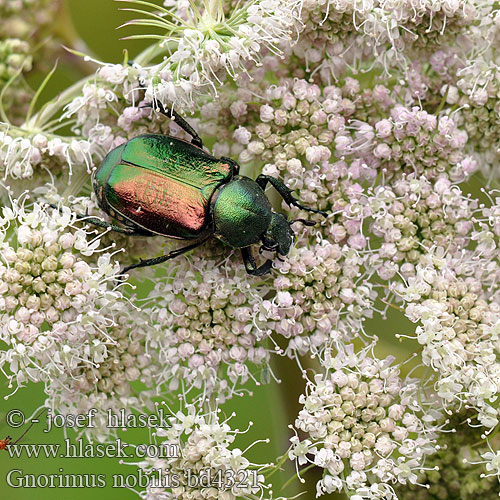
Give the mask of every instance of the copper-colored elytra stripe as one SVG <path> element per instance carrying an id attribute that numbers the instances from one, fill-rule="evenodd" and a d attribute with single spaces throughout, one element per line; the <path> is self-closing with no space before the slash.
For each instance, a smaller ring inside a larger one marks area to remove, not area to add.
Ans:
<path id="1" fill-rule="evenodd" d="M 181 227 L 186 230 L 195 232 L 201 229 L 205 222 L 207 208 L 208 204 L 198 188 L 190 186 L 172 179 L 147 172 L 143 172 L 131 179 L 126 179 L 116 182 L 113 188 L 121 202 L 121 213 L 145 227 L 149 227 L 155 231 L 162 232 L 162 227 L 156 226 L 172 223 Z"/>

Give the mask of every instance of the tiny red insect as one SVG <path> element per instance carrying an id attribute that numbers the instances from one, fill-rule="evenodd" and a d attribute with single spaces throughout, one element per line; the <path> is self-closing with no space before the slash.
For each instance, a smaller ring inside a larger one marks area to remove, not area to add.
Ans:
<path id="1" fill-rule="evenodd" d="M 13 439 L 9 436 L 8 435 L 5 439 L 1 440 L 0 441 L 0 450 L 2 450 L 6 448 L 7 446 L 11 444 L 12 440 Z"/>

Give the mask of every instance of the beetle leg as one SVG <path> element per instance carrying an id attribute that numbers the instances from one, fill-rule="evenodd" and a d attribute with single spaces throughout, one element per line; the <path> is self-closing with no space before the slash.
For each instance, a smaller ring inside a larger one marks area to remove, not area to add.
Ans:
<path id="1" fill-rule="evenodd" d="M 328 215 L 326 211 L 310 208 L 300 204 L 299 201 L 292 196 L 293 191 L 288 188 L 282 181 L 273 177 L 261 174 L 256 179 L 257 184 L 264 190 L 268 182 L 275 188 L 282 197 L 287 204 L 295 206 L 301 209 L 326 216 Z"/>
<path id="2" fill-rule="evenodd" d="M 307 226 L 314 226 L 316 222 L 300 218 L 296 218 L 298 219 L 293 219 L 290 223 L 292 224 L 296 222 L 300 222 Z"/>
<path id="3" fill-rule="evenodd" d="M 261 276 L 265 274 L 269 273 L 272 267 L 272 260 L 268 259 L 264 264 L 258 267 L 249 247 L 241 248 L 241 251 L 247 273 L 254 276 Z"/>
<path id="4" fill-rule="evenodd" d="M 171 108 L 166 108 L 159 101 L 155 100 L 154 102 L 148 105 L 142 107 L 151 107 L 166 116 L 172 119 L 186 132 L 192 137 L 191 143 L 198 147 L 203 148 L 203 144 L 202 140 L 192 126 L 182 117 L 175 111 Z"/>
<path id="5" fill-rule="evenodd" d="M 96 217 L 88 217 L 88 207 L 85 214 L 76 214 L 76 218 L 83 221 L 87 222 L 93 225 L 107 229 L 108 228 L 116 232 L 131 235 L 139 235 L 146 236 L 150 233 L 142 233 L 133 228 L 121 227 L 105 221 Z M 55 209 L 60 211 L 62 209 L 54 204 L 49 204 L 49 206 Z M 150 234 L 153 235 L 153 233 Z"/>
<path id="6" fill-rule="evenodd" d="M 109 229 L 116 232 L 129 235 L 139 235 L 146 236 L 150 234 L 148 233 L 143 234 L 139 232 L 134 228 L 130 227 L 121 227 L 107 222 L 100 219 L 96 217 L 90 217 L 86 215 L 76 214 L 77 219 L 91 224 L 102 228 Z"/>
<path id="7" fill-rule="evenodd" d="M 127 273 L 129 270 L 142 267 L 147 267 L 162 263 L 168 260 L 172 259 L 189 251 L 199 246 L 205 242 L 208 239 L 206 238 L 190 245 L 174 250 L 163 256 L 155 258 L 143 260 L 141 259 L 139 263 L 128 266 L 124 268 L 121 272 L 121 274 Z"/>

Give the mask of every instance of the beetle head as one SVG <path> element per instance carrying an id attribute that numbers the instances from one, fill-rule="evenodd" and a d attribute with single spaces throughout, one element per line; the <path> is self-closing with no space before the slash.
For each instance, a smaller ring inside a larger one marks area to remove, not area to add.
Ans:
<path id="1" fill-rule="evenodd" d="M 267 230 L 262 237 L 263 249 L 276 251 L 281 255 L 287 255 L 291 246 L 294 233 L 293 232 L 290 226 L 290 222 L 287 217 L 283 214 L 273 212 L 272 214 L 271 221 Z"/>

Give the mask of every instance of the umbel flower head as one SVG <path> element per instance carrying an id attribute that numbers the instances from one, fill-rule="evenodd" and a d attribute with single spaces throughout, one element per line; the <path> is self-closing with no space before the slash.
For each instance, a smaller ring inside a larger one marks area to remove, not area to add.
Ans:
<path id="1" fill-rule="evenodd" d="M 32 180 L 35 174 L 38 180 L 63 173 L 70 174 L 75 167 L 89 171 L 92 164 L 92 146 L 88 141 L 75 138 L 61 138 L 52 134 L 38 133 L 33 133 L 28 130 L 0 123 L 0 173 L 4 181 L 11 182 L 21 180 L 26 188 L 26 179 Z M 47 170 L 46 163 L 51 163 L 51 171 Z M 5 199 L 5 192 L 0 195 L 1 200 Z"/>
<path id="2" fill-rule="evenodd" d="M 499 423 L 499 413 L 497 401 L 500 368 L 499 357 L 500 309 L 495 298 L 489 298 L 489 285 L 491 280 L 495 281 L 498 263 L 487 256 L 487 248 L 482 248 L 481 240 L 476 252 L 463 250 L 454 254 L 446 254 L 442 248 L 432 249 L 427 255 L 423 255 L 412 276 L 408 277 L 407 283 L 397 287 L 398 293 L 406 302 L 405 313 L 412 322 L 419 323 L 415 332 L 417 341 L 423 346 L 422 361 L 437 373 L 436 390 L 446 406 L 455 411 L 463 404 L 478 411 L 478 419 L 484 427 L 493 428 Z M 491 255 L 495 255 L 497 247 L 493 246 Z M 494 274 L 490 276 L 492 268 Z"/>
<path id="3" fill-rule="evenodd" d="M 409 108 L 402 105 L 397 105 L 392 108 L 389 117 L 377 121 L 374 126 L 364 123 L 353 123 L 355 134 L 343 142 L 343 153 L 347 155 L 358 154 L 363 157 L 368 165 L 383 172 L 386 179 L 399 178 L 404 174 L 415 173 L 419 175 L 424 174 L 429 181 L 446 175 L 453 182 L 461 182 L 468 178 L 477 168 L 477 162 L 466 151 L 467 132 L 458 128 L 451 116 L 437 116 L 417 106 Z"/>
<path id="4" fill-rule="evenodd" d="M 276 275 L 272 283 L 276 291 L 276 296 L 262 304 L 262 315 L 272 322 L 275 332 L 290 340 L 286 349 L 288 355 L 304 355 L 309 352 L 315 353 L 324 349 L 330 341 L 351 340 L 353 332 L 363 332 L 363 321 L 372 315 L 374 293 L 370 284 L 358 283 L 362 281 L 364 257 L 351 247 L 330 243 L 327 239 L 318 238 L 314 244 L 304 238 L 300 238 L 285 260 L 276 264 Z"/>
<path id="5" fill-rule="evenodd" d="M 301 439 L 296 435 L 291 438 L 292 446 L 288 456 L 299 464 L 311 463 L 324 469 L 323 477 L 317 484 L 317 495 L 345 490 L 364 498 L 364 491 L 372 492 L 370 498 L 390 499 L 396 498 L 392 484 L 416 484 L 418 472 L 424 468 L 425 456 L 435 451 L 434 422 L 439 414 L 425 407 L 418 396 L 418 387 L 414 381 L 400 379 L 398 366 L 393 364 L 394 358 L 389 357 L 381 361 L 375 357 L 373 344 L 355 352 L 353 344 L 346 345 L 341 344 L 336 354 L 328 350 L 322 361 L 324 372 L 314 375 L 314 379 L 307 382 L 306 393 L 299 398 L 303 407 L 295 422 L 295 427 L 306 435 L 306 439 Z"/>
<path id="6" fill-rule="evenodd" d="M 326 85 L 344 75 L 347 69 L 354 67 L 355 71 L 368 61 L 378 63 L 388 73 L 396 67 L 406 69 L 413 57 L 421 58 L 432 53 L 442 46 L 454 46 L 457 39 L 469 25 L 478 19 L 481 5 L 475 0 L 451 2 L 446 0 L 404 0 L 396 2 L 388 0 L 369 0 L 360 2 L 351 0 L 301 0 L 300 19 L 297 25 L 300 35 L 297 43 L 291 46 L 291 52 L 297 59 L 294 68 L 298 71 L 305 69 L 320 78 Z"/>
<path id="7" fill-rule="evenodd" d="M 413 271 L 421 256 L 437 245 L 447 249 L 451 252 L 461 251 L 471 240 L 471 232 L 474 225 L 473 220 L 477 207 L 477 201 L 464 196 L 460 188 L 452 183 L 444 176 L 431 183 L 425 176 L 405 175 L 387 185 L 377 186 L 368 201 L 373 221 L 370 227 L 371 234 L 383 241 L 375 253 L 381 263 L 377 273 L 384 279 L 393 278 L 400 266 L 403 275 Z"/>
<path id="8" fill-rule="evenodd" d="M 360 183 L 366 180 L 372 180 L 377 173 L 354 161 L 349 166 L 343 159 L 342 145 L 347 141 L 346 132 L 350 118 L 356 110 L 356 105 L 352 97 L 359 93 L 359 83 L 351 77 L 342 89 L 333 85 L 323 88 L 304 79 L 281 78 L 280 85 L 270 87 L 256 84 L 251 87 L 252 92 L 239 92 L 229 108 L 234 118 L 243 124 L 234 131 L 233 138 L 240 147 L 239 160 L 242 164 L 251 164 L 257 161 L 264 163 L 262 172 L 273 177 L 281 177 L 288 186 L 295 191 L 303 204 L 319 208 L 331 214 L 325 221 L 322 216 L 311 216 L 321 224 L 321 228 L 329 240 L 342 244 L 347 242 L 353 248 L 360 249 L 366 247 L 366 242 L 360 231 L 365 214 L 363 190 Z M 256 108 L 254 93 L 263 94 L 264 103 Z M 340 152 L 334 156 L 333 151 L 335 145 Z M 311 214 L 304 213 L 300 216 L 310 218 Z M 224 109 L 218 111 L 225 118 Z"/>
<path id="9" fill-rule="evenodd" d="M 140 492 L 141 498 L 163 500 L 172 499 L 187 500 L 191 499 L 210 500 L 222 499 L 226 500 L 262 498 L 263 493 L 270 487 L 264 483 L 264 476 L 259 472 L 267 466 L 251 463 L 245 456 L 245 452 L 259 441 L 242 450 L 234 446 L 236 435 L 247 432 L 231 428 L 229 424 L 231 417 L 221 420 L 220 415 L 221 410 L 216 408 L 203 410 L 198 408 L 195 404 L 185 404 L 183 408 L 168 418 L 169 428 L 157 428 L 154 433 L 154 443 L 160 452 L 158 457 L 150 458 L 136 464 L 149 476 L 149 483 L 146 491 Z"/>
<path id="10" fill-rule="evenodd" d="M 114 318 L 124 295 L 112 285 L 120 269 L 110 261 L 112 256 L 107 250 L 99 248 L 99 239 L 91 237 L 75 224 L 75 215 L 67 208 L 55 209 L 34 202 L 25 194 L 3 208 L 0 220 L 0 241 L 2 258 L 0 262 L 0 326 L 1 338 L 8 346 L 0 354 L 0 369 L 7 375 L 11 385 L 22 386 L 29 380 L 46 382 L 68 376 L 82 364 L 95 365 L 107 357 L 108 347 L 118 342 L 105 332 L 116 324 Z"/>
<path id="11" fill-rule="evenodd" d="M 155 300 L 143 307 L 151 321 L 147 336 L 148 345 L 160 353 L 159 363 L 163 366 L 157 383 L 167 383 L 170 390 L 181 387 L 186 392 L 192 387 L 202 388 L 208 394 L 215 392 L 220 399 L 232 394 L 237 384 L 244 384 L 251 378 L 255 379 L 253 371 L 261 372 L 269 363 L 269 351 L 264 342 L 270 332 L 268 328 L 263 328 L 255 318 L 268 287 L 259 287 L 259 280 L 252 280 L 241 263 L 238 255 L 227 254 L 227 247 L 215 243 L 196 250 L 187 258 L 179 258 L 172 271 L 172 276 L 157 285 L 149 297 Z"/>
<path id="12" fill-rule="evenodd" d="M 497 500 L 499 496 L 498 492 L 499 486 L 497 477 L 500 467 L 498 448 L 499 442 L 498 435 L 486 442 L 482 426 L 469 426 L 474 420 L 474 412 L 463 410 L 451 417 L 449 423 L 438 436 L 438 444 L 437 451 L 426 458 L 426 470 L 420 473 L 418 482 L 427 485 L 427 489 L 416 485 L 397 485 L 395 489 L 399 497 L 408 500 L 427 500 L 457 498 L 464 500 L 474 500 L 480 496 L 486 500 Z"/>
<path id="13" fill-rule="evenodd" d="M 290 41 L 297 8 L 301 2 L 297 0 L 287 0 L 283 2 L 275 0 L 239 2 L 226 13 L 222 0 L 201 2 L 197 5 L 193 1 L 187 5 L 176 2 L 173 8 L 165 8 L 145 1 L 131 0 L 120 0 L 127 3 L 148 7 L 154 11 L 146 11 L 134 8 L 127 9 L 148 17 L 131 21 L 127 25 L 149 26 L 162 30 L 160 34 L 133 35 L 127 38 L 150 38 L 157 39 L 157 53 L 165 55 L 162 62 L 147 69 L 145 80 L 147 87 L 146 98 L 150 101 L 157 99 L 163 103 L 173 103 L 177 106 L 191 107 L 195 98 L 202 93 L 212 92 L 217 96 L 217 87 L 230 75 L 233 79 L 246 72 L 248 65 L 260 64 L 261 52 L 267 49 L 277 53 L 281 44 Z"/>

